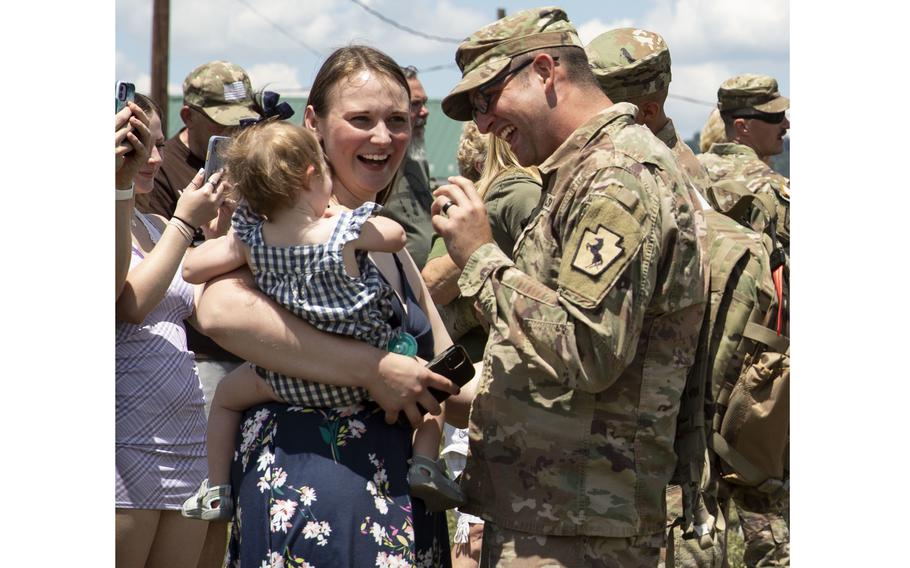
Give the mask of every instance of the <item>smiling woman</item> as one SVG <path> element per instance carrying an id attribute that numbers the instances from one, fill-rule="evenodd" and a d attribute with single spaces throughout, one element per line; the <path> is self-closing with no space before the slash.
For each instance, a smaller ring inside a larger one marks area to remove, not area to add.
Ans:
<path id="1" fill-rule="evenodd" d="M 227 565 L 280 564 L 331 566 L 405 565 L 446 566 L 450 563 L 445 514 L 426 512 L 423 500 L 410 498 L 407 474 L 412 451 L 412 429 L 395 423 L 401 409 L 415 426 L 421 422 L 415 402 L 437 411 L 439 407 L 426 386 L 455 393 L 457 387 L 413 358 L 375 348 L 370 343 L 321 332 L 242 283 L 236 275 L 209 283 L 200 300 L 200 322 L 206 332 L 227 349 L 270 371 L 327 385 L 364 387 L 370 399 L 347 406 L 293 406 L 276 402 L 247 409 L 236 442 L 231 478 L 236 505 Z M 305 125 L 314 131 L 325 153 L 332 178 L 333 198 L 343 207 L 355 209 L 367 202 L 379 202 L 396 177 L 410 138 L 408 83 L 398 65 L 388 56 L 367 46 L 348 46 L 330 55 L 317 74 L 305 113 Z M 369 257 L 393 293 L 391 322 L 414 337 L 419 358 L 428 360 L 452 344 L 407 251 L 396 253 L 370 253 Z M 254 372 L 244 365 L 227 377 Z"/>

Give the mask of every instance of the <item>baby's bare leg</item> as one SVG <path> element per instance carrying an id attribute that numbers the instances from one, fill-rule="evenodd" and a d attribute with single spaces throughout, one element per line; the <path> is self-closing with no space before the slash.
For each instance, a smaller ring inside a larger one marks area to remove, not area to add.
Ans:
<path id="1" fill-rule="evenodd" d="M 423 421 L 414 433 L 413 450 L 414 454 L 427 457 L 434 461 L 438 459 L 440 442 L 442 437 L 443 425 L 445 418 L 445 405 L 443 402 L 442 406 L 443 410 L 437 417 L 427 413 L 423 418 Z"/>
<path id="2" fill-rule="evenodd" d="M 209 472 L 209 486 L 224 485 L 230 483 L 230 467 L 234 450 L 235 437 L 240 424 L 242 413 L 248 408 L 257 404 L 274 401 L 281 402 L 269 385 L 248 365 L 243 365 L 226 375 L 216 388 L 208 420 L 207 439 L 207 456 Z"/>

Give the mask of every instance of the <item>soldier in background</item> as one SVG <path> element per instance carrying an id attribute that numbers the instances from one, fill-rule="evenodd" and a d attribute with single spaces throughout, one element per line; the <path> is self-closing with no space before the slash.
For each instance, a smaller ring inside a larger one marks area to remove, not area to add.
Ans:
<path id="1" fill-rule="evenodd" d="M 772 224 L 776 239 L 783 247 L 785 254 L 789 257 L 789 180 L 769 167 L 761 158 L 780 154 L 783 150 L 783 139 L 790 126 L 786 113 L 790 101 L 779 94 L 777 80 L 765 75 L 744 74 L 735 76 L 723 82 L 718 90 L 718 105 L 728 142 L 715 144 L 706 152 L 698 156 L 713 183 L 733 181 L 743 185 L 749 192 L 767 201 L 771 220 L 753 214 L 748 222 L 755 231 L 764 232 L 772 229 L 768 224 Z M 739 195 L 718 190 L 715 208 L 725 212 L 735 203 Z"/>
<path id="2" fill-rule="evenodd" d="M 645 126 L 673 152 L 680 170 L 687 179 L 699 222 L 705 224 L 704 210 L 711 209 L 704 197 L 710 184 L 707 173 L 687 144 L 680 138 L 670 118 L 666 115 L 664 107 L 672 77 L 670 52 L 663 37 L 654 32 L 632 28 L 621 28 L 608 31 L 596 37 L 585 48 L 592 69 L 605 93 L 615 102 L 629 102 L 637 106 L 636 122 Z M 725 534 L 715 534 L 711 548 L 702 550 L 696 538 L 682 539 L 682 531 L 671 529 L 670 537 L 674 538 L 676 566 L 707 568 L 718 568 L 723 565 L 725 550 Z M 668 526 L 683 514 L 681 486 L 673 484 L 666 489 Z M 721 513 L 712 501 L 709 512 L 715 517 Z M 710 250 L 708 244 L 702 239 L 702 251 Z M 703 226 L 699 234 L 704 236 L 707 229 Z M 725 526 L 722 519 L 717 526 Z"/>
<path id="3" fill-rule="evenodd" d="M 401 174 L 385 201 L 381 215 L 393 219 L 403 226 L 407 235 L 406 248 L 420 271 L 424 267 L 430 250 L 433 233 L 430 210 L 433 197 L 430 190 L 430 181 L 425 142 L 425 128 L 429 111 L 427 107 L 428 98 L 422 85 L 417 76 L 417 69 L 412 66 L 402 68 L 410 88 L 410 117 L 412 128 L 411 141 L 401 169 Z"/>
<path id="4" fill-rule="evenodd" d="M 783 256 L 785 297 L 789 297 L 789 222 L 789 180 L 771 169 L 761 158 L 779 154 L 783 147 L 783 138 L 790 126 L 785 114 L 790 101 L 779 94 L 777 81 L 769 76 L 746 74 L 733 77 L 723 82 L 718 91 L 718 107 L 729 142 L 712 144 L 707 153 L 698 156 L 714 183 L 734 181 L 767 202 L 764 207 L 771 215 L 750 215 L 749 223 L 754 230 L 771 234 L 779 244 Z M 743 531 L 746 547 L 744 559 L 747 566 L 789 566 L 789 515 L 786 503 L 772 502 L 755 492 L 734 492 L 733 497 Z M 723 210 L 740 197 L 738 192 L 728 193 L 718 191 L 717 207 Z"/>
<path id="5" fill-rule="evenodd" d="M 634 124 L 635 106 L 625 103 L 613 105 L 593 76 L 577 33 L 562 10 L 550 7 L 525 10 L 481 28 L 461 44 L 455 56 L 464 78 L 443 101 L 443 111 L 454 120 L 475 120 L 481 133 L 491 132 L 507 141 L 523 166 L 538 165 L 544 182 L 542 201 L 513 249 L 513 260 L 494 243 L 483 204 L 469 181 L 456 176 L 435 192 L 433 223 L 455 264 L 464 269 L 458 283 L 463 296 L 475 298 L 490 330 L 483 370 L 470 415 L 468 462 L 461 481 L 470 502 L 461 509 L 485 519 L 481 566 L 657 566 L 664 533 L 664 489 L 674 469 L 673 432 L 686 375 L 693 360 L 705 300 L 703 275 L 689 196 L 670 151 L 645 128 Z"/>

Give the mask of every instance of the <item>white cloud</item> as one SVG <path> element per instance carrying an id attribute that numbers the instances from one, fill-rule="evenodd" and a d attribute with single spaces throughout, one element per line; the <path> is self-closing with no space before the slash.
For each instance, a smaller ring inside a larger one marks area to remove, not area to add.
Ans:
<path id="1" fill-rule="evenodd" d="M 761 55 L 786 54 L 789 50 L 789 0 L 766 0 L 762 2 L 753 2 L 749 0 L 658 0 L 654 8 L 645 15 L 645 27 L 660 32 L 666 40 L 674 57 L 682 57 L 697 60 Z"/>
<path id="2" fill-rule="evenodd" d="M 601 34 L 612 29 L 621 28 L 633 27 L 635 22 L 630 18 L 625 18 L 605 23 L 598 18 L 581 23 L 577 28 L 580 40 L 586 45 Z"/>
<path id="3" fill-rule="evenodd" d="M 250 77 L 254 90 L 259 90 L 265 88 L 284 94 L 295 91 L 299 91 L 303 89 L 298 77 L 298 72 L 296 68 L 286 64 L 272 62 L 274 63 L 260 63 L 246 69 Z"/>

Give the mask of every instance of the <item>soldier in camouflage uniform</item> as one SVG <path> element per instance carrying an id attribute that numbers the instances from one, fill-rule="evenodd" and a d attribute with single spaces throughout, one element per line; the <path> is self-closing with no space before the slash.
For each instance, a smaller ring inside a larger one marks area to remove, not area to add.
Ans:
<path id="1" fill-rule="evenodd" d="M 752 213 L 748 222 L 756 231 L 763 232 L 773 229 L 786 254 L 789 255 L 789 180 L 771 169 L 761 158 L 780 154 L 783 149 L 783 138 L 790 126 L 785 112 L 789 107 L 789 100 L 779 94 L 777 81 L 765 75 L 743 74 L 725 80 L 718 90 L 718 106 L 729 142 L 713 144 L 707 152 L 698 156 L 716 187 L 715 208 L 727 212 L 741 191 L 728 191 L 732 187 L 744 187 L 749 192 L 762 199 L 772 219 Z"/>
<path id="2" fill-rule="evenodd" d="M 707 153 L 697 156 L 716 185 L 716 207 L 723 211 L 742 194 L 742 189 L 726 190 L 744 187 L 762 200 L 763 209 L 771 215 L 759 215 L 753 209 L 744 220 L 756 230 L 772 234 L 782 249 L 785 268 L 784 290 L 789 288 L 789 180 L 771 169 L 761 158 L 778 154 L 782 151 L 782 139 L 790 125 L 784 113 L 789 107 L 789 100 L 779 94 L 776 80 L 768 76 L 747 74 L 733 77 L 723 82 L 718 91 L 718 106 L 729 143 L 714 143 Z M 770 502 L 766 496 L 746 491 L 735 491 L 732 496 L 740 519 L 746 546 L 744 561 L 747 566 L 789 566 L 789 535 L 787 503 Z"/>
<path id="3" fill-rule="evenodd" d="M 451 259 L 464 270 L 458 283 L 463 296 L 475 298 L 490 330 L 479 387 L 470 415 L 468 464 L 461 478 L 469 503 L 461 509 L 486 519 L 482 566 L 576 566 L 657 567 L 665 526 L 664 489 L 675 467 L 673 435 L 686 375 L 693 361 L 705 300 L 704 281 L 691 200 L 671 152 L 645 128 L 635 124 L 635 105 L 613 103 L 598 87 L 576 32 L 560 8 L 540 8 L 522 11 L 482 28 L 462 43 L 455 56 L 464 78 L 443 101 L 443 112 L 457 120 L 475 119 L 481 132 L 491 132 L 507 141 L 522 165 L 538 165 L 544 181 L 543 200 L 514 247 L 513 260 L 493 243 L 482 201 L 468 180 L 458 177 L 436 191 L 433 224 L 445 240 Z"/>
<path id="4" fill-rule="evenodd" d="M 673 152 L 680 170 L 685 176 L 696 211 L 696 218 L 704 225 L 700 231 L 702 250 L 707 251 L 704 210 L 711 208 L 704 199 L 710 183 L 707 173 L 687 144 L 679 137 L 670 118 L 665 113 L 664 106 L 672 76 L 670 52 L 663 37 L 654 32 L 633 28 L 621 28 L 608 31 L 598 36 L 585 47 L 591 67 L 605 93 L 614 101 L 634 103 L 638 108 L 636 122 L 647 127 Z M 697 566 L 701 568 L 715 568 L 723 565 L 725 542 L 722 534 L 717 534 L 710 549 L 703 550 L 696 539 L 683 539 L 681 530 L 671 530 L 670 537 L 674 538 L 675 560 L 677 566 Z M 669 526 L 683 514 L 681 487 L 672 484 L 666 491 L 668 522 Z M 714 508 L 710 512 L 716 515 L 718 511 Z"/>
<path id="5" fill-rule="evenodd" d="M 666 43 L 659 34 L 641 29 L 625 28 L 608 31 L 591 41 L 586 48 L 591 66 L 603 89 L 612 100 L 632 102 L 639 107 L 637 122 L 646 125 L 671 149 L 690 184 L 700 195 L 707 196 L 712 182 L 704 168 L 691 150 L 678 135 L 663 108 L 671 78 L 671 59 Z M 674 533 L 677 566 L 719 567 L 726 564 L 725 553 L 726 536 L 722 529 L 725 525 L 722 518 L 718 524 L 719 529 L 711 549 L 702 550 L 695 539 L 681 539 L 679 531 Z M 706 239 L 760 240 L 760 236 L 713 211 L 706 211 Z M 672 522 L 681 512 L 681 492 L 678 486 L 672 486 L 667 489 L 668 521 Z M 724 501 L 719 509 L 708 502 L 710 512 L 716 515 L 726 509 L 728 503 Z M 755 565 L 754 550 L 748 549 L 745 559 L 750 567 Z M 755 253 L 767 258 L 767 253 L 760 246 Z M 754 536 L 756 532 L 750 531 L 754 545 L 763 546 Z M 703 239 L 703 250 L 710 250 L 710 243 Z M 750 513 L 746 512 L 745 524 L 751 523 Z M 711 207 L 702 200 L 701 205 L 707 210 Z"/>

